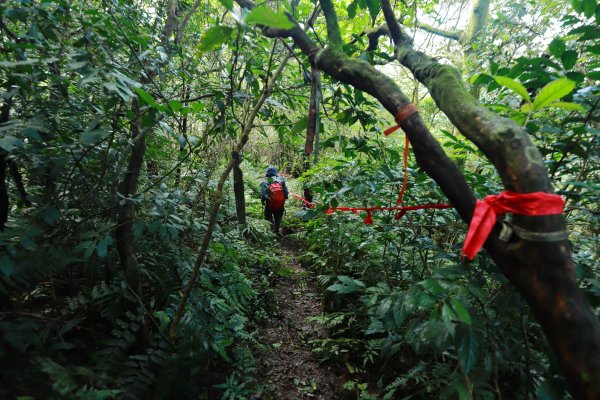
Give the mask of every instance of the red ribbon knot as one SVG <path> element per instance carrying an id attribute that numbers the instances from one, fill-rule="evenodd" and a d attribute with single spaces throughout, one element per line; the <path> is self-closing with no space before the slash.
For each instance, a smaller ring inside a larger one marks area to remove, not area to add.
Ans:
<path id="1" fill-rule="evenodd" d="M 395 117 L 395 121 L 397 122 L 397 125 L 387 129 L 383 132 L 386 137 L 398 129 L 399 129 L 401 124 L 407 119 L 414 114 L 418 112 L 417 108 L 413 103 L 409 103 L 401 109 L 398 112 Z"/>
<path id="2" fill-rule="evenodd" d="M 473 259 L 486 240 L 496 222 L 497 218 L 509 213 L 531 216 L 538 216 L 558 214 L 562 214 L 565 204 L 565 200 L 559 195 L 542 192 L 524 193 L 518 193 L 509 191 L 505 191 L 499 194 L 487 196 L 483 201 L 477 200 L 472 219 L 467 234 L 462 251 L 463 254 L 470 259 Z"/>

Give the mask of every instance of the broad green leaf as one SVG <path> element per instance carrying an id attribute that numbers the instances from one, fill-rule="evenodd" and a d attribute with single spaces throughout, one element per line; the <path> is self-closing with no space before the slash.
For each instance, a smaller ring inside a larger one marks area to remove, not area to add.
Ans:
<path id="1" fill-rule="evenodd" d="M 573 50 L 568 50 L 564 52 L 563 52 L 561 56 L 561 61 L 563 65 L 564 69 L 568 70 L 572 68 L 575 64 L 577 60 L 578 56 L 577 52 Z"/>
<path id="2" fill-rule="evenodd" d="M 470 315 L 468 311 L 463 304 L 459 300 L 455 299 L 451 299 L 451 303 L 452 307 L 456 314 L 459 320 L 467 324 L 467 325 L 471 325 L 472 321 Z"/>
<path id="3" fill-rule="evenodd" d="M 372 20 L 375 20 L 379 12 L 380 8 L 380 4 L 379 0 L 367 0 L 367 6 Z"/>
<path id="4" fill-rule="evenodd" d="M 466 329 L 460 330 L 458 331 L 462 333 L 461 337 L 462 336 L 459 348 L 459 361 L 463 369 L 464 373 L 468 374 L 471 369 L 475 365 L 477 353 L 477 348 L 478 344 L 475 336 L 471 328 Z"/>
<path id="5" fill-rule="evenodd" d="M 353 1 L 347 8 L 348 17 L 351 19 L 353 19 L 356 15 L 357 8 L 358 4 L 357 1 Z"/>
<path id="6" fill-rule="evenodd" d="M 97 255 L 100 257 L 104 257 L 108 254 L 107 253 L 108 246 L 112 244 L 113 242 L 112 238 L 110 235 L 106 235 L 102 240 L 100 240 L 96 248 Z"/>
<path id="7" fill-rule="evenodd" d="M 180 149 L 184 149 L 185 148 L 187 144 L 187 140 L 186 139 L 183 135 L 179 135 L 178 138 L 178 142 L 180 146 Z"/>
<path id="8" fill-rule="evenodd" d="M 510 78 L 503 76 L 494 76 L 494 80 L 500 85 L 505 87 L 511 90 L 517 94 L 522 98 L 528 102 L 532 101 L 526 88 L 520 83 Z"/>
<path id="9" fill-rule="evenodd" d="M 437 281 L 433 279 L 427 279 L 418 283 L 424 288 L 431 293 L 435 295 L 440 295 L 445 293 L 446 291 Z"/>
<path id="10" fill-rule="evenodd" d="M 589 72 L 587 75 L 588 78 L 594 80 L 600 80 L 600 71 L 591 71 L 593 72 Z"/>
<path id="11" fill-rule="evenodd" d="M 5 136 L 1 138 L 0 139 L 0 147 L 10 153 L 14 148 L 23 146 L 22 145 L 22 141 L 19 139 L 15 137 L 11 136 Z"/>
<path id="12" fill-rule="evenodd" d="M 201 54 L 203 54 L 220 46 L 224 43 L 231 37 L 231 33 L 233 32 L 233 28 L 228 27 L 220 25 L 209 28 L 204 32 L 200 40 L 200 43 L 198 48 Z"/>
<path id="13" fill-rule="evenodd" d="M 307 127 L 307 117 L 303 117 L 295 123 L 292 127 L 292 132 L 296 133 L 300 133 L 304 131 Z"/>
<path id="14" fill-rule="evenodd" d="M 563 40 L 556 38 L 554 39 L 553 39 L 549 46 L 549 48 L 550 52 L 555 56 L 553 57 L 559 58 L 566 49 L 566 46 Z"/>
<path id="15" fill-rule="evenodd" d="M 532 108 L 532 104 L 530 103 L 524 103 L 521 107 L 521 112 L 526 113 L 530 112 Z"/>
<path id="16" fill-rule="evenodd" d="M 577 13 L 581 13 L 583 10 L 583 1 L 581 0 L 572 0 L 572 4 L 573 8 Z"/>
<path id="17" fill-rule="evenodd" d="M 575 82 L 570 80 L 566 78 L 560 78 L 556 80 L 549 83 L 542 88 L 533 103 L 533 110 L 536 111 L 541 109 L 545 107 L 551 103 L 563 97 L 571 92 L 575 87 Z"/>
<path id="18" fill-rule="evenodd" d="M 219 0 L 219 1 L 226 9 L 231 10 L 233 7 L 233 0 Z"/>
<path id="19" fill-rule="evenodd" d="M 577 103 L 569 102 L 553 102 L 546 107 L 548 107 L 566 109 L 564 110 L 574 111 L 585 112 L 585 110 L 583 106 Z"/>
<path id="20" fill-rule="evenodd" d="M 107 137 L 109 133 L 105 130 L 100 128 L 100 129 L 87 130 L 83 132 L 80 136 L 80 140 L 85 143 L 90 144 L 94 143 Z"/>
<path id="21" fill-rule="evenodd" d="M 158 105 L 152 96 L 147 92 L 143 89 L 138 87 L 134 87 L 134 90 L 143 101 L 147 104 L 153 107 L 158 107 Z"/>
<path id="22" fill-rule="evenodd" d="M 11 259 L 7 256 L 4 256 L 0 257 L 0 271 L 4 276 L 9 277 L 10 277 L 14 269 L 14 265 Z"/>
<path id="23" fill-rule="evenodd" d="M 596 8 L 596 0 L 583 0 L 583 12 L 585 16 L 585 17 L 589 18 L 593 16 L 595 12 Z"/>
<path id="24" fill-rule="evenodd" d="M 181 110 L 183 108 L 183 104 L 180 101 L 176 100 L 170 100 L 169 103 L 170 108 L 174 111 L 172 112 L 177 112 Z"/>
<path id="25" fill-rule="evenodd" d="M 275 28 L 286 29 L 291 29 L 294 25 L 288 18 L 285 14 L 275 12 L 266 6 L 260 6 L 253 9 L 247 16 L 245 20 L 247 24 L 254 24 L 267 26 Z"/>

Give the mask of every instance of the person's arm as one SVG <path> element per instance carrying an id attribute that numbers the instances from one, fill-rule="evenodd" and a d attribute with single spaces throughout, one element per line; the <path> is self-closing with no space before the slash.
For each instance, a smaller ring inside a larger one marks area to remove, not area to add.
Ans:
<path id="1" fill-rule="evenodd" d="M 261 201 L 264 203 L 267 199 L 267 184 L 266 180 L 264 181 L 262 181 L 260 185 L 260 193 Z"/>
<path id="2" fill-rule="evenodd" d="M 285 198 L 286 199 L 288 199 L 289 193 L 285 179 L 282 178 L 282 186 Z"/>

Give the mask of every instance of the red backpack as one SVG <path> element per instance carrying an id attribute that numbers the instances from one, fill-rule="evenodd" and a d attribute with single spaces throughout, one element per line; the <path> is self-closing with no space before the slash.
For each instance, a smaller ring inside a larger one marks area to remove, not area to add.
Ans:
<path id="1" fill-rule="evenodd" d="M 279 211 L 284 209 L 285 201 L 286 201 L 285 196 L 283 190 L 283 184 L 278 181 L 272 181 L 267 187 L 267 204 L 269 208 L 274 211 Z"/>

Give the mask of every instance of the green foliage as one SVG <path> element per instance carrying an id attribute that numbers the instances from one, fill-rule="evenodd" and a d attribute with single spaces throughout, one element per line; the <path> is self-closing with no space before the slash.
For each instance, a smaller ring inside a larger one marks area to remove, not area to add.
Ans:
<path id="1" fill-rule="evenodd" d="M 303 23 L 312 13 L 314 2 L 283 2 L 277 12 L 266 3 L 250 11 L 234 7 L 234 1 L 178 2 L 175 10 L 139 2 L 37 2 L 12 0 L 2 3 L 0 74 L 3 84 L 0 159 L 13 164 L 18 173 L 7 178 L 8 220 L 0 239 L 0 392 L 1 398 L 98 399 L 129 398 L 255 398 L 262 393 L 255 380 L 256 321 L 266 316 L 273 302 L 269 276 L 285 278 L 295 274 L 279 260 L 255 189 L 269 163 L 292 176 L 288 181 L 298 195 L 301 187 L 311 187 L 320 206 L 299 213 L 303 220 L 292 220 L 290 205 L 285 225 L 307 240 L 308 249 L 301 259 L 318 274 L 327 313 L 315 317 L 332 335 L 312 343 L 317 358 L 343 366 L 349 375 L 345 388 L 358 398 L 564 398 L 564 382 L 528 309 L 485 254 L 471 264 L 462 264 L 459 254 L 465 228 L 453 210 L 412 211 L 397 221 L 393 212 L 375 212 L 373 226 L 362 224 L 365 214 L 323 214 L 330 205 L 393 206 L 403 179 L 401 139 L 380 135 L 391 119 L 374 99 L 362 91 L 322 75 L 320 164 L 308 169 L 302 150 L 306 131 L 310 62 L 296 51 L 295 66 L 287 69 L 259 113 L 241 165 L 246 179 L 248 223 L 237 226 L 231 182 L 227 182 L 218 222 L 174 339 L 167 335 L 205 233 L 218 179 L 250 111 L 288 48 L 246 25 L 287 29 L 294 27 L 283 9 Z M 565 196 L 575 270 L 590 304 L 600 311 L 597 253 L 599 187 L 598 183 L 599 61 L 599 7 L 594 0 L 574 0 L 568 13 L 552 2 L 504 2 L 464 59 L 465 71 L 476 72 L 470 81 L 483 104 L 527 127 L 559 192 Z M 417 86 L 412 94 L 423 117 L 479 197 L 502 190 L 500 180 L 475 147 L 462 138 Z M 367 51 L 366 31 L 384 22 L 377 0 L 336 1 L 346 54 L 374 64 L 391 62 L 392 45 L 381 38 L 378 51 Z M 405 205 L 446 202 L 440 190 L 416 165 L 411 155 Z M 425 15 L 443 23 L 438 1 L 395 5 L 408 26 Z M 125 225 L 131 240 L 134 270 L 139 273 L 140 291 L 129 284 L 133 281 L 123 262 L 123 243 L 116 231 Z M 324 40 L 326 33 L 321 17 L 306 34 L 316 42 Z M 453 45 L 440 45 L 436 56 L 453 61 Z M 135 172 L 133 150 L 139 143 L 143 154 L 139 174 Z M 553 20 L 561 36 L 551 38 L 543 31 Z M 132 222 L 118 223 L 129 204 Z M 401 87 L 412 88 L 416 82 L 401 76 Z M 123 188 L 133 179 L 137 185 L 131 193 Z"/>
<path id="2" fill-rule="evenodd" d="M 291 29 L 294 25 L 284 14 L 273 12 L 272 9 L 266 6 L 260 6 L 254 8 L 250 11 L 246 17 L 245 22 L 249 24 L 253 24 L 262 25 L 269 27 L 284 29 Z"/>

